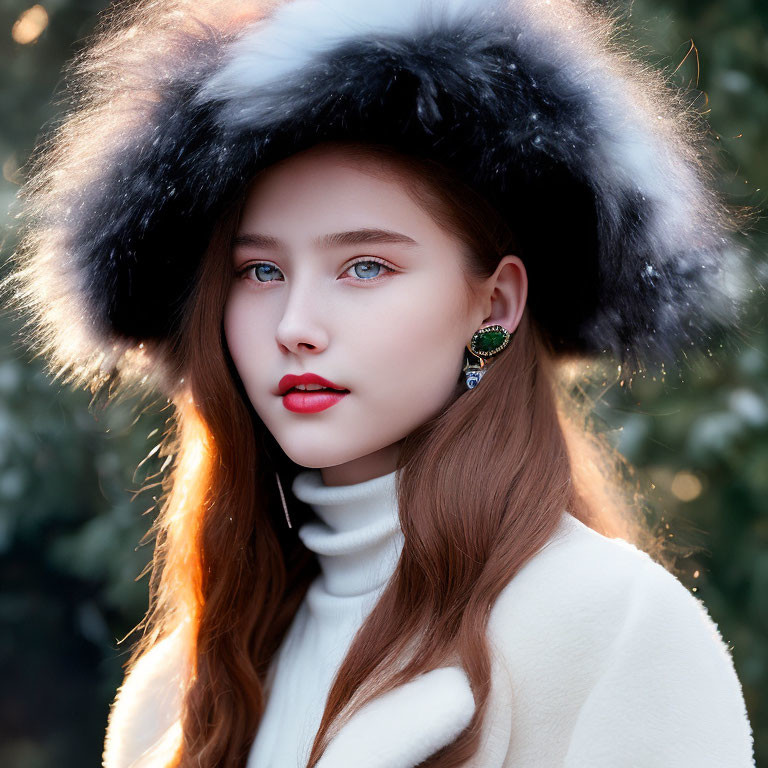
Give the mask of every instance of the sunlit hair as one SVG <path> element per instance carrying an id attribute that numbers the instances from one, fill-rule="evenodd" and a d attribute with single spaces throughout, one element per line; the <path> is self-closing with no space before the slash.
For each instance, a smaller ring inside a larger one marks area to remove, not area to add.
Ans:
<path id="1" fill-rule="evenodd" d="M 625 538 L 671 569 L 672 561 L 663 539 L 643 520 L 644 502 L 627 477 L 625 460 L 591 427 L 589 399 L 573 372 L 579 361 L 557 361 L 527 307 L 508 347 L 494 361 L 478 387 L 466 391 L 458 381 L 454 398 L 436 415 L 405 438 L 397 467 L 397 500 L 405 545 L 393 576 L 355 638 L 333 682 L 308 764 L 311 768 L 344 721 L 366 701 L 426 671 L 450 663 L 460 663 L 467 672 L 476 702 L 475 718 L 460 736 L 422 764 L 443 767 L 459 765 L 477 751 L 491 683 L 486 627 L 491 607 L 501 591 L 553 534 L 563 509 L 604 535 Z M 296 528 L 312 516 L 311 509 L 287 492 L 293 527 L 287 528 L 275 476 L 278 471 L 286 491 L 301 468 L 284 454 L 252 407 L 230 357 L 223 333 L 223 311 L 234 274 L 231 244 L 239 222 L 242 200 L 219 221 L 202 264 L 179 337 L 174 340 L 173 352 L 184 383 L 174 398 L 175 420 L 160 453 L 174 458 L 153 530 L 156 540 L 149 609 L 129 667 L 171 632 L 184 639 L 189 663 L 178 750 L 169 766 L 244 766 L 264 709 L 266 672 L 312 580 L 320 572 L 317 560 L 296 535 Z M 515 253 L 515 239 L 496 211 L 441 166 L 383 146 L 340 144 L 367 169 L 399 179 L 415 202 L 464 244 L 468 290 L 475 279 L 490 275 L 504 253 Z"/>

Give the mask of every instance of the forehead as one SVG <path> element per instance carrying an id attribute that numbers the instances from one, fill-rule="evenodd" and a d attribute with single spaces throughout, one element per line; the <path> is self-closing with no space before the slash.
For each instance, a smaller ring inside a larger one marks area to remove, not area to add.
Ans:
<path id="1" fill-rule="evenodd" d="M 240 229 L 265 229 L 279 228 L 284 232 L 315 228 L 317 236 L 327 232 L 366 226 L 387 228 L 404 232 L 415 239 L 450 239 L 427 210 L 417 203 L 411 193 L 410 181 L 405 170 L 385 159 L 347 151 L 334 147 L 320 146 L 295 154 L 266 169 L 254 180 L 245 197 Z"/>

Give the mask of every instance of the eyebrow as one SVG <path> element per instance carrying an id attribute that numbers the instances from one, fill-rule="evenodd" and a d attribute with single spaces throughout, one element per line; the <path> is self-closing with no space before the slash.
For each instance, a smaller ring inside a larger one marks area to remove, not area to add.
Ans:
<path id="1" fill-rule="evenodd" d="M 418 246 L 418 242 L 404 234 L 388 230 L 373 228 L 364 228 L 355 230 L 324 235 L 314 239 L 313 244 L 317 247 L 327 249 L 351 245 L 388 243 L 404 245 L 408 247 Z M 233 246 L 245 246 L 266 249 L 279 249 L 284 246 L 278 238 L 258 233 L 245 233 L 236 235 L 233 241 Z"/>

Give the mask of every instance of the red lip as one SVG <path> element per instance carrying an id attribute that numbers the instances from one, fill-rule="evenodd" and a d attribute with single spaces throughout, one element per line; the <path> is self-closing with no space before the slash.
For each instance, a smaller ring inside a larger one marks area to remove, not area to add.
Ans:
<path id="1" fill-rule="evenodd" d="M 347 391 L 337 391 L 327 390 L 309 391 L 289 390 L 282 398 L 282 404 L 286 409 L 295 413 L 315 413 L 329 408 L 344 399 L 350 393 Z"/>
<path id="2" fill-rule="evenodd" d="M 278 385 L 278 391 L 276 394 L 284 395 L 289 390 L 298 384 L 315 384 L 341 391 L 348 392 L 346 389 L 314 373 L 306 373 L 299 375 L 288 374 L 282 377 Z"/>

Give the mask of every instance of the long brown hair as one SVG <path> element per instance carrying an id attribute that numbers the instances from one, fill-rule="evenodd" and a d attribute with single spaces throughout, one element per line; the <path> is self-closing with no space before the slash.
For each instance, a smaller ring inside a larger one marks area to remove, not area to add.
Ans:
<path id="1" fill-rule="evenodd" d="M 527 307 L 507 349 L 496 359 L 478 387 L 465 392 L 458 383 L 454 399 L 438 414 L 405 438 L 397 464 L 397 498 L 405 545 L 393 576 L 354 639 L 332 685 L 308 763 L 312 767 L 342 723 L 367 700 L 445 663 L 460 663 L 467 672 L 476 702 L 475 717 L 463 733 L 423 765 L 458 766 L 477 750 L 491 682 L 486 629 L 490 610 L 499 593 L 553 534 L 563 509 L 604 535 L 625 538 L 671 569 L 665 541 L 644 522 L 641 496 L 628 482 L 623 459 L 607 440 L 591 429 L 583 382 L 571 384 L 577 360 L 559 361 Z M 243 766 L 265 707 L 265 679 L 268 667 L 319 566 L 294 531 L 312 512 L 289 494 L 293 530 L 285 522 L 274 472 L 287 489 L 300 467 L 286 457 L 251 406 L 227 349 L 222 327 L 223 309 L 232 280 L 231 243 L 239 221 L 241 203 L 233 206 L 218 224 L 199 271 L 182 328 L 172 347 L 181 385 L 173 400 L 176 415 L 159 453 L 173 458 L 153 530 L 156 540 L 148 612 L 130 666 L 173 630 L 184 635 L 189 657 L 189 676 L 181 714 L 182 738 L 172 766 Z M 494 208 L 439 164 L 380 145 L 343 145 L 347 151 L 401 180 L 415 201 L 464 244 L 467 282 L 490 275 L 504 253 L 516 253 L 515 237 Z"/>

